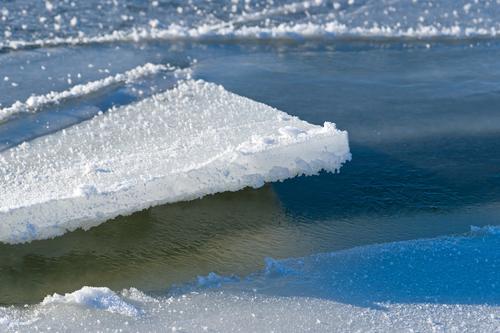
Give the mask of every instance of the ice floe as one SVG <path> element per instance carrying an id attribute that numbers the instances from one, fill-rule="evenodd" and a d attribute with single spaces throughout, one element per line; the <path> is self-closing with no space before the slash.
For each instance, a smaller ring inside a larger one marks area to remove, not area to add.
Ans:
<path id="1" fill-rule="evenodd" d="M 266 182 L 277 181 L 300 175 L 313 175 L 322 170 L 336 172 L 350 157 L 347 133 L 336 129 L 335 124 L 327 123 L 322 126 L 312 125 L 268 106 L 228 92 L 221 86 L 201 81 L 188 80 L 181 83 L 175 88 L 128 106 L 113 109 L 90 120 L 10 149 L 0 153 L 0 242 L 15 243 L 54 237 L 78 228 L 89 228 L 119 215 L 128 214 L 159 204 L 193 199 L 218 192 L 239 190 L 245 187 L 260 187 Z"/>

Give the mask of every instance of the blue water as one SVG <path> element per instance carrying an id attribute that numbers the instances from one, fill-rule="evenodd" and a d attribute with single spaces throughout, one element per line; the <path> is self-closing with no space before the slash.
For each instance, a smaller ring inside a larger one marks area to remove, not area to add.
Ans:
<path id="1" fill-rule="evenodd" d="M 413 6 L 408 1 L 356 1 L 353 7 L 341 1 L 338 9 L 326 2 L 287 13 L 280 9 L 290 1 L 252 3 L 247 10 L 241 2 L 233 13 L 229 2 L 195 2 L 194 6 L 163 0 L 156 6 L 137 1 L 118 1 L 116 5 L 105 3 L 99 11 L 93 2 L 78 3 L 75 7 L 61 1 L 49 11 L 43 2 L 18 1 L 1 4 L 9 12 L 0 23 L 0 107 L 6 107 L 19 100 L 113 75 L 145 63 L 166 63 L 193 70 L 193 77 L 221 84 L 229 91 L 262 102 L 317 125 L 329 120 L 348 131 L 353 159 L 337 173 L 294 179 L 259 189 L 216 195 L 191 202 L 155 207 L 128 217 L 121 217 L 85 232 L 80 230 L 52 240 L 20 245 L 0 245 L 0 304 L 38 303 L 47 294 L 73 291 L 85 285 L 106 286 L 116 290 L 133 286 L 152 294 L 160 294 L 173 284 L 181 284 L 214 271 L 220 274 L 245 276 L 262 268 L 264 257 L 284 258 L 299 257 L 352 248 L 357 246 L 467 233 L 472 225 L 500 225 L 500 111 L 500 44 L 496 36 L 499 6 L 495 1 L 473 4 L 467 13 L 464 8 L 468 1 L 431 1 Z M 380 301 L 499 304 L 498 290 L 489 286 L 498 279 L 498 266 L 482 262 L 483 257 L 497 263 L 498 239 L 492 237 L 473 261 L 466 260 L 481 239 L 460 239 L 467 251 L 458 254 L 448 241 L 422 243 L 437 249 L 437 266 L 430 255 L 409 251 L 390 252 L 391 246 L 381 248 L 389 254 L 370 253 L 366 274 L 404 275 L 368 289 L 353 265 L 324 278 L 335 298 L 364 307 Z M 173 86 L 176 79 L 163 73 L 55 105 L 49 105 L 35 114 L 18 114 L 0 125 L 0 151 L 79 122 L 115 105 L 126 105 Z M 151 34 L 134 42 L 124 38 L 109 42 L 86 41 L 78 32 L 89 38 L 117 31 L 126 33 L 133 29 L 168 29 L 171 22 L 190 28 L 211 24 L 211 34 L 155 38 Z M 357 28 L 378 26 L 392 27 L 391 34 L 352 33 Z M 350 27 L 351 33 L 332 32 L 324 26 L 337 21 Z M 403 32 L 421 27 L 438 27 L 438 33 L 413 35 Z M 300 29 L 301 23 L 311 23 L 323 32 L 310 35 Z M 258 27 L 261 33 L 238 36 L 239 27 Z M 289 32 L 275 37 L 268 32 L 284 23 Z M 416 275 L 399 267 L 409 263 L 421 268 Z M 233 34 L 222 33 L 218 25 L 232 23 Z M 379 261 L 390 262 L 394 256 L 395 266 L 377 270 Z M 445 28 L 458 25 L 461 31 L 450 35 Z M 477 271 L 473 279 L 462 275 L 467 271 Z M 79 18 L 76 27 L 69 23 L 74 16 Z M 398 15 L 383 14 L 394 7 Z M 450 258 L 449 266 L 442 266 L 445 256 Z M 249 13 L 261 13 L 249 20 Z M 476 30 L 467 36 L 466 28 Z M 13 42 L 23 45 L 15 50 Z"/>

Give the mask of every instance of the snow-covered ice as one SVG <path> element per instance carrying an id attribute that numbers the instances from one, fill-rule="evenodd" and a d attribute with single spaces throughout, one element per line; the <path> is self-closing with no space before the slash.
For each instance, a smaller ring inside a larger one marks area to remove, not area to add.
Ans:
<path id="1" fill-rule="evenodd" d="M 107 288 L 85 287 L 72 293 L 48 296 L 39 304 L 22 308 L 16 307 L 0 308 L 0 329 L 19 332 L 56 331 L 162 332 L 167 331 L 200 332 L 335 332 L 339 331 L 384 332 L 496 332 L 500 331 L 499 285 L 500 273 L 497 268 L 500 264 L 498 227 L 491 226 L 483 228 L 473 228 L 470 234 L 366 246 L 296 259 L 276 260 L 268 259 L 263 270 L 242 278 L 221 276 L 212 273 L 184 286 L 172 288 L 161 296 L 150 296 L 134 288 L 114 292 Z"/>
<path id="2" fill-rule="evenodd" d="M 160 3 L 155 6 L 144 2 L 131 6 L 121 6 L 118 0 L 104 6 L 111 7 L 100 18 L 103 24 L 97 32 L 94 26 L 76 19 L 85 12 L 77 5 L 70 6 L 62 3 L 57 8 L 61 14 L 51 30 L 45 21 L 41 22 L 26 17 L 31 15 L 16 15 L 15 6 L 11 12 L 6 8 L 7 16 L 19 18 L 20 28 L 8 25 L 5 41 L 0 41 L 0 50 L 13 50 L 27 48 L 121 42 L 137 42 L 149 40 L 202 40 L 253 39 L 350 38 L 471 38 L 498 37 L 500 26 L 497 18 L 500 8 L 498 1 L 492 0 L 477 1 L 461 0 L 400 1 L 374 0 L 353 1 L 349 0 L 330 1 L 316 0 L 291 1 L 287 0 L 238 2 L 227 0 L 205 2 L 203 6 L 189 2 L 179 3 L 178 7 Z M 36 34 L 27 35 L 22 23 L 40 27 Z M 141 8 L 144 15 L 136 15 L 137 8 Z M 29 11 L 36 11 L 36 6 L 30 6 Z M 115 14 L 118 7 L 121 15 Z M 99 1 L 97 7 L 103 7 Z"/>
<path id="3" fill-rule="evenodd" d="M 0 153 L 0 242 L 15 243 L 54 237 L 78 228 L 89 228 L 119 215 L 128 214 L 155 205 L 197 198 L 218 192 L 239 190 L 245 187 L 260 187 L 266 182 L 277 181 L 300 175 L 313 175 L 322 170 L 336 172 L 350 157 L 347 133 L 336 129 L 335 125 L 327 122 L 322 126 L 312 125 L 265 105 L 228 92 L 223 87 L 201 81 L 188 80 L 181 83 L 175 88 L 128 106 L 113 109 L 90 120 Z"/>

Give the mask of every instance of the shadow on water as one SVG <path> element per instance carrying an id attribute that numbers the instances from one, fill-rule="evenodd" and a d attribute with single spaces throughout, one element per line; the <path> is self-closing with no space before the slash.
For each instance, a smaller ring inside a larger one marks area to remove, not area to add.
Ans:
<path id="1" fill-rule="evenodd" d="M 414 214 L 445 214 L 460 208 L 500 202 L 500 151 L 497 143 L 500 139 L 500 135 L 487 136 L 467 138 L 449 136 L 445 151 L 440 152 L 441 143 L 434 139 L 407 143 L 408 156 L 396 156 L 354 143 L 350 144 L 353 160 L 344 167 L 339 174 L 322 174 L 318 177 L 306 178 L 302 177 L 282 183 L 272 184 L 286 212 L 312 221 L 317 220 L 347 218 L 358 215 L 383 216 L 406 216 Z"/>

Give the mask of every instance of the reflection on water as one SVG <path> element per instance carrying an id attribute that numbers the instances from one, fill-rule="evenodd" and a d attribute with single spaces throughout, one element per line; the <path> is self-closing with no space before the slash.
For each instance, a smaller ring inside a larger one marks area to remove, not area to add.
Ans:
<path id="1" fill-rule="evenodd" d="M 266 187 L 259 190 L 247 190 L 236 193 L 227 193 L 189 202 L 156 207 L 125 217 L 121 217 L 85 232 L 80 230 L 55 239 L 14 246 L 0 245 L 0 302 L 5 303 L 33 302 L 52 292 L 72 291 L 84 285 L 109 286 L 113 288 L 138 287 L 146 290 L 163 289 L 176 282 L 181 282 L 200 274 L 216 271 L 227 273 L 254 268 L 265 253 L 265 248 L 271 247 L 275 241 L 285 243 L 285 239 L 279 239 L 269 230 L 286 222 L 272 188 Z"/>
<path id="2" fill-rule="evenodd" d="M 332 206 L 323 217 L 306 217 L 301 212 L 283 208 L 293 206 L 294 202 L 285 196 L 280 201 L 271 185 L 257 190 L 249 189 L 234 193 L 224 193 L 189 202 L 155 207 L 126 217 L 121 217 L 85 232 L 80 230 L 52 240 L 36 241 L 30 244 L 14 245 L 0 245 L 0 304 L 18 304 L 38 302 L 47 294 L 73 291 L 84 285 L 107 286 L 116 290 L 133 286 L 148 292 L 161 292 L 173 284 L 183 283 L 198 275 L 204 275 L 212 271 L 226 275 L 234 274 L 245 275 L 262 268 L 264 258 L 269 256 L 277 258 L 297 257 L 319 252 L 331 251 L 360 245 L 433 236 L 452 232 L 459 233 L 467 231 L 472 220 L 478 225 L 494 224 L 500 210 L 500 204 L 446 214 L 422 214 L 397 218 L 368 213 L 357 216 L 334 216 L 339 207 Z M 278 186 L 288 186 L 292 190 L 303 182 L 303 177 Z M 317 178 L 326 180 L 333 175 L 322 175 Z"/>

